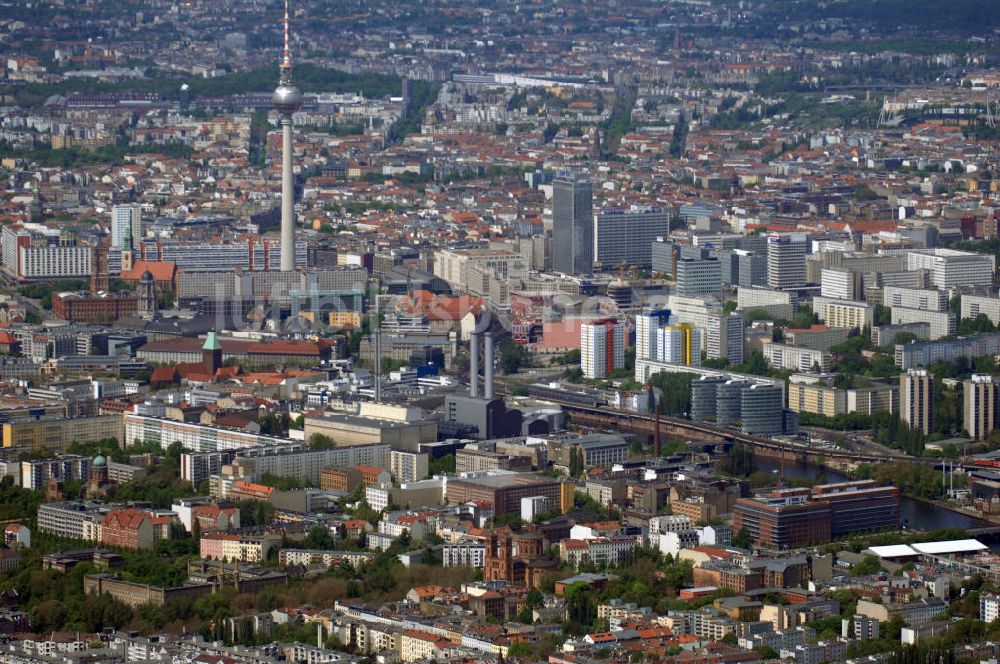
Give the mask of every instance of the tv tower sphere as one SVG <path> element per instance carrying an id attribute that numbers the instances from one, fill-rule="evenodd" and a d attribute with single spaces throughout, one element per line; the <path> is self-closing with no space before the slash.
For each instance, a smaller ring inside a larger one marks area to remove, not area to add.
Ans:
<path id="1" fill-rule="evenodd" d="M 302 95 L 299 89 L 293 83 L 281 81 L 274 91 L 272 98 L 274 108 L 283 114 L 291 115 L 301 108 L 302 100 Z"/>

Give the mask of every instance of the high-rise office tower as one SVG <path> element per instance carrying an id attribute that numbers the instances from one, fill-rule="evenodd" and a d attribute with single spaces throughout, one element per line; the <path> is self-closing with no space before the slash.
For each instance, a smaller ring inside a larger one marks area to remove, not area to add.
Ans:
<path id="1" fill-rule="evenodd" d="M 683 258 L 677 261 L 677 273 L 675 287 L 675 291 L 678 295 L 685 296 L 712 295 L 722 296 L 722 267 L 719 259 L 704 256 L 699 258 Z"/>
<path id="2" fill-rule="evenodd" d="M 584 174 L 562 175 L 553 180 L 553 194 L 552 223 L 553 243 L 552 270 L 571 275 L 589 275 L 593 273 L 594 255 L 594 229 L 592 184 Z"/>
<path id="3" fill-rule="evenodd" d="M 983 440 L 989 437 L 990 433 L 1000 425 L 1000 385 L 993 376 L 981 374 L 973 374 L 969 380 L 963 382 L 963 394 L 964 428 L 973 440 Z"/>
<path id="4" fill-rule="evenodd" d="M 626 210 L 614 208 L 605 210 L 595 216 L 595 241 L 594 252 L 596 261 L 604 271 L 616 269 L 623 263 L 629 267 L 649 268 L 652 264 L 652 243 L 669 233 L 669 215 L 658 208 L 635 208 Z"/>
<path id="5" fill-rule="evenodd" d="M 779 290 L 801 289 L 806 283 L 806 257 L 808 249 L 807 235 L 803 233 L 772 234 L 768 239 L 767 260 L 767 283 L 768 287 Z"/>
<path id="6" fill-rule="evenodd" d="M 934 376 L 925 369 L 911 369 L 900 375 L 900 390 L 899 394 L 901 419 L 912 429 L 916 429 L 928 435 L 933 431 L 934 401 Z"/>
<path id="7" fill-rule="evenodd" d="M 604 319 L 589 322 L 581 325 L 581 368 L 585 377 L 590 378 L 604 378 L 615 370 L 624 366 L 625 334 L 625 325 L 616 319 Z"/>
<path id="8" fill-rule="evenodd" d="M 117 205 L 112 207 L 111 230 L 112 247 L 124 248 L 127 240 L 137 241 L 143 237 L 141 211 L 141 206 L 133 204 Z"/>
<path id="9" fill-rule="evenodd" d="M 293 271 L 295 267 L 295 231 L 294 184 L 292 166 L 292 116 L 301 106 L 303 96 L 293 82 L 289 40 L 289 21 L 288 0 L 286 0 L 284 16 L 284 45 L 283 58 L 280 68 L 279 83 L 272 96 L 274 107 L 281 115 L 282 135 L 282 188 L 281 211 L 281 252 L 280 267 L 283 272 Z"/>
<path id="10" fill-rule="evenodd" d="M 734 259 L 735 265 L 733 269 L 734 274 L 732 278 L 732 284 L 746 287 L 767 285 L 767 257 L 763 252 L 748 251 L 737 248 L 734 252 Z"/>

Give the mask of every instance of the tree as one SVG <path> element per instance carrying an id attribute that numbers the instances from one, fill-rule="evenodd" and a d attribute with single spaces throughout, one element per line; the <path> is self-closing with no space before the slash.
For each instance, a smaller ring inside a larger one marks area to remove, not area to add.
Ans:
<path id="1" fill-rule="evenodd" d="M 302 543 L 304 548 L 318 550 L 332 550 L 336 548 L 336 543 L 328 528 L 318 525 L 314 525 L 308 532 Z"/>
<path id="2" fill-rule="evenodd" d="M 585 469 L 583 454 L 581 449 L 576 445 L 571 445 L 569 453 L 569 473 L 571 478 L 576 479 L 580 477 Z"/>
<path id="3" fill-rule="evenodd" d="M 651 376 L 648 383 L 653 387 L 658 388 L 662 391 L 662 397 L 660 401 L 663 415 L 668 416 L 686 416 L 690 405 L 691 385 L 694 375 L 686 373 L 659 372 Z"/>
<path id="4" fill-rule="evenodd" d="M 333 439 L 323 434 L 317 433 L 313 433 L 309 438 L 308 442 L 311 450 L 320 450 L 333 449 L 335 446 Z"/>
<path id="5" fill-rule="evenodd" d="M 507 337 L 499 344 L 499 355 L 498 360 L 500 370 L 505 374 L 513 374 L 518 372 L 521 368 L 531 366 L 531 352 L 523 345 L 515 344 L 511 338 Z M 493 358 L 486 358 L 487 363 L 493 361 Z"/>
<path id="6" fill-rule="evenodd" d="M 852 575 L 857 576 L 865 576 L 877 574 L 883 571 L 879 558 L 873 555 L 868 555 L 852 567 Z"/>

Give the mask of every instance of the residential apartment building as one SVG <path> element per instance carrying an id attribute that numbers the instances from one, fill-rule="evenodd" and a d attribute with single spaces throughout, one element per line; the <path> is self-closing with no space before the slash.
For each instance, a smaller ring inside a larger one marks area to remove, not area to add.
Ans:
<path id="1" fill-rule="evenodd" d="M 774 290 L 766 288 L 753 288 L 740 286 L 737 290 L 737 304 L 739 310 L 750 311 L 761 309 L 767 312 L 776 319 L 785 319 L 790 320 L 793 316 L 797 301 L 794 293 Z"/>
<path id="2" fill-rule="evenodd" d="M 475 284 L 469 269 L 476 267 L 482 274 L 494 275 L 498 278 L 505 279 L 515 263 L 522 264 L 524 259 L 517 253 L 506 249 L 441 249 L 434 253 L 434 275 L 443 279 L 459 292 L 470 292 L 473 286 L 477 286 L 476 291 L 482 291 L 483 283 Z"/>
<path id="3" fill-rule="evenodd" d="M 954 335 L 957 329 L 956 315 L 950 311 L 938 311 L 891 307 L 891 324 L 899 325 L 923 322 L 929 324 L 929 340 L 935 340 L 947 336 Z"/>
<path id="4" fill-rule="evenodd" d="M 64 455 L 52 459 L 25 461 L 20 462 L 20 478 L 22 488 L 33 490 L 44 490 L 51 479 L 61 482 L 71 480 L 80 480 L 85 481 L 89 479 L 93 462 L 92 458 L 75 455 Z"/>
<path id="5" fill-rule="evenodd" d="M 1000 425 L 1000 384 L 995 377 L 983 374 L 974 374 L 967 380 L 963 381 L 963 418 L 964 428 L 973 440 L 983 440 L 989 437 L 990 433 Z"/>
<path id="6" fill-rule="evenodd" d="M 808 377 L 793 376 L 788 386 L 788 408 L 799 413 L 812 413 L 832 417 L 843 414 L 847 411 L 847 397 L 846 390 L 839 389 L 818 380 L 809 380 Z"/>
<path id="7" fill-rule="evenodd" d="M 624 323 L 616 319 L 603 319 L 584 323 L 580 329 L 581 368 L 585 377 L 590 378 L 605 378 L 615 370 L 624 367 L 625 353 L 625 328 Z"/>
<path id="8" fill-rule="evenodd" d="M 129 446 L 137 442 L 146 443 L 154 443 L 166 449 L 175 442 L 179 442 L 185 450 L 200 452 L 218 452 L 228 450 L 241 450 L 245 448 L 286 445 L 289 439 L 258 434 L 241 430 L 224 428 L 196 423 L 125 413 L 124 417 L 125 439 Z"/>
<path id="9" fill-rule="evenodd" d="M 112 438 L 122 444 L 123 439 L 122 415 L 100 415 L 93 417 L 84 417 L 69 419 L 34 420 L 14 422 L 6 422 L 2 424 L 3 438 L 3 447 L 23 447 L 36 450 L 44 448 L 54 452 L 63 452 L 73 442 L 89 442 Z"/>
<path id="10" fill-rule="evenodd" d="M 944 291 L 933 289 L 909 288 L 894 286 L 885 286 L 883 290 L 883 306 L 941 312 L 949 309 L 948 294 Z"/>
<path id="11" fill-rule="evenodd" d="M 911 369 L 900 375 L 900 386 L 899 390 L 900 404 L 900 417 L 910 428 L 919 430 L 927 436 L 934 430 L 934 376 L 924 369 Z"/>
<path id="12" fill-rule="evenodd" d="M 73 501 L 60 503 L 48 503 L 40 505 L 36 516 L 38 531 L 52 534 L 61 537 L 79 540 L 99 540 L 99 526 L 104 516 L 114 508 L 98 501 Z"/>
<path id="13" fill-rule="evenodd" d="M 485 566 L 486 546 L 483 542 L 475 541 L 463 541 L 455 543 L 446 543 L 441 546 L 441 558 L 443 567 L 472 567 L 480 570 Z"/>
<path id="14" fill-rule="evenodd" d="M 994 325 L 1000 325 L 1000 298 L 991 296 L 981 296 L 962 294 L 960 305 L 960 317 L 974 319 L 981 315 L 986 315 Z"/>
<path id="15" fill-rule="evenodd" d="M 701 351 L 703 344 L 703 334 L 702 329 L 696 328 L 690 323 L 677 323 L 657 329 L 657 361 L 688 366 L 701 366 Z"/>
<path id="16" fill-rule="evenodd" d="M 831 267 L 821 269 L 821 295 L 828 298 L 848 300 L 859 300 L 862 295 L 862 279 L 859 273 L 847 269 Z"/>
<path id="17" fill-rule="evenodd" d="M 398 483 L 408 483 L 424 479 L 428 475 L 429 465 L 429 455 L 425 453 L 413 452 L 402 450 L 390 450 L 390 464 L 389 468 L 392 475 Z"/>
<path id="18" fill-rule="evenodd" d="M 658 358 L 657 333 L 660 328 L 668 325 L 671 313 L 668 309 L 647 310 L 636 316 L 636 357 L 643 359 L 653 359 Z"/>
<path id="19" fill-rule="evenodd" d="M 726 359 L 733 365 L 742 363 L 745 358 L 744 319 L 740 314 L 734 313 L 729 314 L 713 313 L 708 316 L 708 323 L 705 332 L 705 340 L 706 356 L 711 359 Z"/>
<path id="20" fill-rule="evenodd" d="M 842 328 L 863 330 L 870 329 L 874 321 L 874 307 L 871 303 L 836 299 L 824 297 L 814 297 L 813 302 L 813 311 L 829 328 Z"/>
<path id="21" fill-rule="evenodd" d="M 773 367 L 780 369 L 786 369 L 803 372 L 828 372 L 831 366 L 831 357 L 829 353 L 823 351 L 776 343 L 763 344 L 763 354 L 768 363 Z"/>

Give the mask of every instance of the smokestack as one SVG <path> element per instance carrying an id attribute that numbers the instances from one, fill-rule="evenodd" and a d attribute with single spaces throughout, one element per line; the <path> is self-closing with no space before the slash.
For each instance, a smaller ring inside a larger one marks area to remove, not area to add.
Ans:
<path id="1" fill-rule="evenodd" d="M 654 426 L 653 457 L 657 459 L 661 456 L 660 420 L 660 408 L 658 405 L 655 411 Z"/>
<path id="2" fill-rule="evenodd" d="M 478 384 L 479 362 L 479 334 L 474 332 L 470 336 L 470 397 L 478 397 Z"/>
<path id="3" fill-rule="evenodd" d="M 494 343 L 492 334 L 488 332 L 485 334 L 484 351 L 484 395 L 485 399 L 489 400 L 493 399 L 495 394 L 494 381 Z"/>

